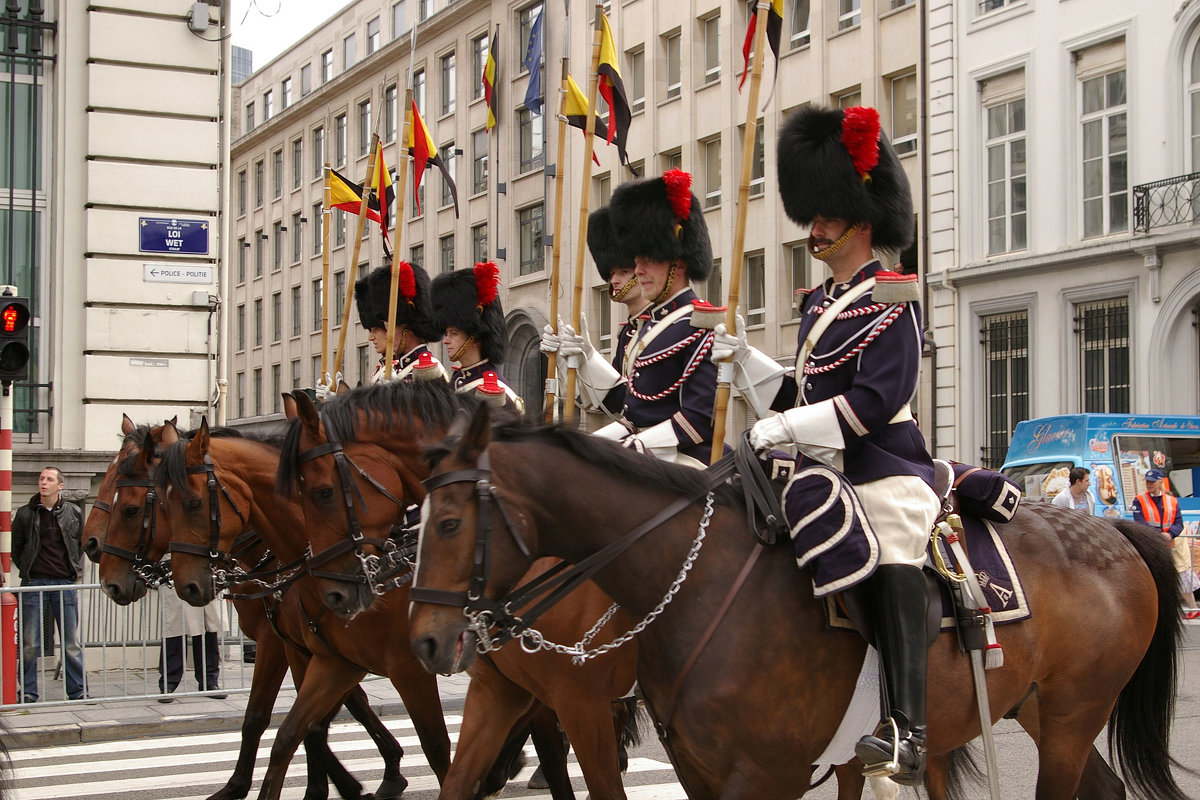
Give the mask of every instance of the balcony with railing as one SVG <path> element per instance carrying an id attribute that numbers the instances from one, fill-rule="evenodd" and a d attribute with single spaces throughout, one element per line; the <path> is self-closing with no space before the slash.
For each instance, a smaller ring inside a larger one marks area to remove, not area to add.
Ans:
<path id="1" fill-rule="evenodd" d="M 1146 234 L 1153 228 L 1162 228 L 1200 222 L 1200 171 L 1189 174 L 1144 184 L 1133 187 L 1133 208 L 1134 232 Z"/>

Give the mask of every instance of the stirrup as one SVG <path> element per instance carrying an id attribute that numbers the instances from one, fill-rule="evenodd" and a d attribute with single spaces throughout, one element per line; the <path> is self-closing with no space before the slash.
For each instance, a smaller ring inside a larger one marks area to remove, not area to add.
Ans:
<path id="1" fill-rule="evenodd" d="M 901 771 L 899 760 L 900 738 L 899 729 L 893 716 L 880 722 L 876 727 L 872 735 L 876 738 L 883 739 L 879 736 L 888 726 L 892 730 L 892 754 L 890 760 L 877 762 L 870 764 L 865 763 L 862 774 L 869 778 L 884 778 L 892 776 Z"/>

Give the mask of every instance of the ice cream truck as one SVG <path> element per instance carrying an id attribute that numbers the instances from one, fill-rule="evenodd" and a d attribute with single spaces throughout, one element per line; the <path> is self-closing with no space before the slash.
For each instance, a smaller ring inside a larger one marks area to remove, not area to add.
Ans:
<path id="1" fill-rule="evenodd" d="M 1200 486 L 1200 416 L 1108 414 L 1075 414 L 1022 421 L 1016 427 L 1002 470 L 1022 488 L 1026 501 L 1051 501 L 1055 495 L 1068 489 L 1068 475 L 1072 467 L 1086 467 L 1091 473 L 1090 491 L 1097 516 L 1132 518 L 1133 498 L 1145 491 L 1144 473 L 1153 468 L 1165 474 L 1164 490 L 1178 496 L 1187 534 L 1196 535 L 1200 516 L 1200 499 L 1195 495 Z"/>

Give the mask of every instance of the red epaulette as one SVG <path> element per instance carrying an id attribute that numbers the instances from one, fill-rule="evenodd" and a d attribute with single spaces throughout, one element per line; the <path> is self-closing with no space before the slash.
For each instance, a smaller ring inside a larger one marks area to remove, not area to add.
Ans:
<path id="1" fill-rule="evenodd" d="M 691 315 L 691 324 L 693 328 L 702 329 L 711 329 L 724 320 L 727 314 L 727 306 L 714 306 L 703 300 L 698 300 L 692 304 L 693 308 Z"/>
<path id="2" fill-rule="evenodd" d="M 872 291 L 872 297 L 876 302 L 893 303 L 915 302 L 920 299 L 920 286 L 917 274 L 907 275 L 888 270 L 881 270 L 875 274 L 876 285 Z"/>

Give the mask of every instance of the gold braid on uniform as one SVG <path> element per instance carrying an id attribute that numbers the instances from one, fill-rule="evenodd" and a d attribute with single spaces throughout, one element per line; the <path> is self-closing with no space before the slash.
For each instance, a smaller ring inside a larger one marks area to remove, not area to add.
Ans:
<path id="1" fill-rule="evenodd" d="M 855 223 L 848 228 L 842 235 L 828 247 L 822 250 L 818 251 L 813 248 L 813 241 L 810 235 L 809 244 L 809 252 L 812 257 L 822 261 L 824 261 L 831 257 L 845 245 L 861 228 L 861 223 Z"/>
<path id="2" fill-rule="evenodd" d="M 470 347 L 475 341 L 475 337 L 472 335 L 465 340 L 463 344 L 455 353 L 450 356 L 450 361 L 455 362 L 460 362 L 460 358 L 468 347 Z"/>
<path id="3" fill-rule="evenodd" d="M 652 301 L 652 305 L 657 305 L 667 299 L 671 295 L 676 273 L 677 267 L 672 265 L 669 270 L 666 282 L 664 288 L 660 294 Z"/>
<path id="4" fill-rule="evenodd" d="M 610 292 L 610 297 L 612 301 L 619 302 L 623 300 L 635 286 L 639 286 L 640 282 L 638 277 L 634 276 L 619 290 L 615 293 Z"/>

